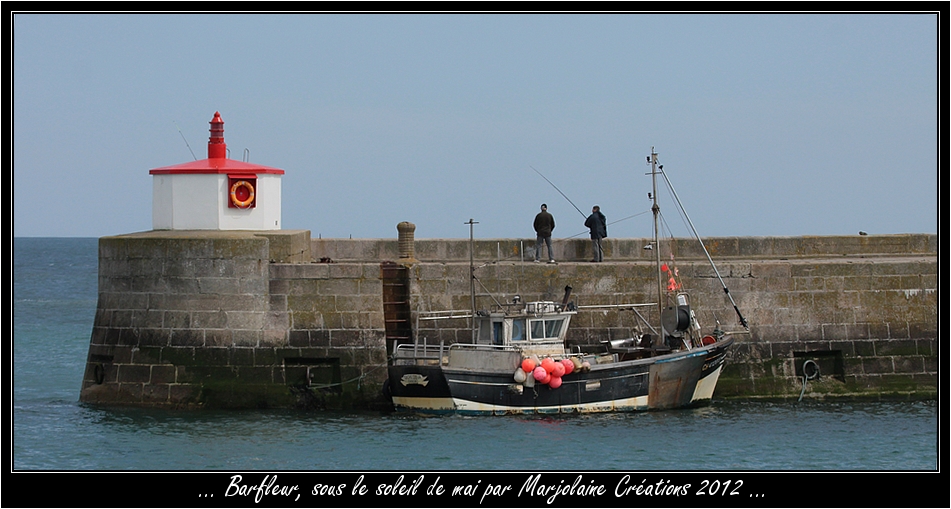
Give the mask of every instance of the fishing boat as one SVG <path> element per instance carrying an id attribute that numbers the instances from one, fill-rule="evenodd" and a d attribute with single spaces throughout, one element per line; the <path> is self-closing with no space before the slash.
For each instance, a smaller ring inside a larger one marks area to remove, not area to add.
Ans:
<path id="1" fill-rule="evenodd" d="M 517 297 L 491 310 L 475 310 L 474 287 L 472 312 L 466 315 L 448 314 L 441 318 L 470 318 L 473 324 L 471 341 L 434 345 L 416 340 L 395 346 L 390 356 L 385 390 L 395 409 L 423 413 L 452 413 L 481 415 L 592 413 L 674 409 L 710 402 L 728 352 L 737 334 L 721 330 L 719 322 L 709 334 L 703 334 L 690 305 L 690 296 L 675 283 L 672 269 L 660 261 L 660 248 L 655 249 L 658 301 L 616 306 L 633 312 L 643 320 L 639 307 L 657 308 L 660 323 L 651 324 L 628 339 L 600 341 L 595 350 L 566 344 L 566 335 L 573 317 L 583 310 L 570 301 L 572 287 L 566 285 L 563 300 L 522 302 Z M 653 186 L 654 246 L 658 246 L 657 176 L 664 175 L 653 148 L 649 157 Z M 724 285 L 742 326 L 748 331 L 748 325 Z"/>

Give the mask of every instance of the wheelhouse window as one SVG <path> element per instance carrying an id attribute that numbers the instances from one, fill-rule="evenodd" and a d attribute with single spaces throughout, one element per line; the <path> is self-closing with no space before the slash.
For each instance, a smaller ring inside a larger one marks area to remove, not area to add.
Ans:
<path id="1" fill-rule="evenodd" d="M 493 344 L 498 345 L 502 345 L 504 337 L 504 330 L 502 321 L 498 321 L 493 323 Z"/>
<path id="2" fill-rule="evenodd" d="M 557 339 L 561 333 L 564 322 L 564 318 L 560 319 L 534 320 L 530 321 L 531 333 L 531 338 L 534 340 L 547 339 Z"/>
<path id="3" fill-rule="evenodd" d="M 525 327 L 525 319 L 517 319 L 513 321 L 512 341 L 521 341 L 525 339 L 525 333 L 524 335 Z"/>

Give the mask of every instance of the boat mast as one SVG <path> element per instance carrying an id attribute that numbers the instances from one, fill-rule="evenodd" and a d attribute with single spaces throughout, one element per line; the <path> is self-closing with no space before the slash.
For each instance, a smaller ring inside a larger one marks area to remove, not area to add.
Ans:
<path id="1" fill-rule="evenodd" d="M 660 325 L 661 336 L 664 334 L 663 323 L 661 319 L 664 307 L 664 298 L 661 268 L 661 256 L 659 242 L 659 213 L 660 209 L 657 200 L 657 155 L 652 147 L 649 159 L 651 164 L 652 188 L 652 196 L 653 203 L 651 208 L 653 215 L 654 224 L 653 229 L 653 241 L 655 256 L 656 273 L 658 292 L 658 318 Z M 654 345 L 659 346 L 663 344 L 664 337 L 654 338 Z"/>
<path id="2" fill-rule="evenodd" d="M 470 231 L 469 248 L 469 253 L 470 291 L 470 296 L 471 312 L 470 323 L 471 327 L 472 343 L 476 344 L 476 336 L 475 317 L 476 313 L 475 304 L 475 279 L 474 270 L 473 247 L 473 226 L 478 223 L 471 218 L 467 223 L 469 226 Z"/>

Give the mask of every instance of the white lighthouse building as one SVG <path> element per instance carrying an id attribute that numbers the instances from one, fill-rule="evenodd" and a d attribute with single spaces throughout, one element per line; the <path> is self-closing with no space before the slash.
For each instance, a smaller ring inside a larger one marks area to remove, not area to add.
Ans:
<path id="1" fill-rule="evenodd" d="M 224 123 L 217 111 L 211 122 L 207 159 L 153 169 L 149 172 L 153 177 L 153 230 L 281 230 L 281 179 L 285 170 L 228 159 L 224 136 Z"/>

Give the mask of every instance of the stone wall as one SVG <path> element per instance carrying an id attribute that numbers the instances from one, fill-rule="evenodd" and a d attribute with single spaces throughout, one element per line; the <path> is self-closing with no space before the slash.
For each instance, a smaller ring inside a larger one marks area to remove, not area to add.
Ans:
<path id="1" fill-rule="evenodd" d="M 400 258 L 397 240 L 311 239 L 308 231 L 228 232 L 151 232 L 100 238 L 99 298 L 80 399 L 91 403 L 178 407 L 374 407 L 383 403 L 379 396 L 386 359 L 381 262 Z M 715 397 L 768 398 L 825 397 L 935 397 L 937 384 L 937 235 L 873 236 L 704 239 L 718 265 L 719 273 L 751 327 L 733 349 Z M 556 265 L 532 263 L 534 240 L 490 239 L 475 241 L 477 307 L 486 308 L 519 294 L 522 300 L 561 300 L 566 285 L 573 286 L 572 299 L 579 306 L 614 305 L 650 301 L 657 292 L 647 239 L 607 239 L 605 264 L 586 263 L 588 243 L 585 239 L 556 239 Z M 432 342 L 470 337 L 469 321 L 419 322 L 420 311 L 455 309 L 467 311 L 470 305 L 468 240 L 415 240 L 410 269 L 410 299 L 418 336 Z M 726 330 L 739 326 L 718 279 L 695 241 L 681 238 L 672 248 L 676 265 L 702 325 L 711 327 L 718 319 Z M 574 321 L 568 341 L 581 345 L 628 336 L 639 324 L 632 312 L 609 308 L 584 308 Z M 821 375 L 803 382 L 803 365 L 814 361 Z M 653 309 L 646 309 L 644 318 L 655 319 Z"/>
<path id="2" fill-rule="evenodd" d="M 287 389 L 286 353 L 289 315 L 279 299 L 274 303 L 270 293 L 272 261 L 309 260 L 309 231 L 245 232 L 219 232 L 155 231 L 99 239 L 99 296 L 80 399 L 92 403 L 182 407 L 197 406 L 233 407 L 288 406 L 296 402 Z"/>
<path id="3" fill-rule="evenodd" d="M 749 334 L 740 334 L 718 388 L 717 396 L 788 398 L 802 394 L 803 363 L 810 360 L 818 365 L 820 377 L 807 383 L 806 392 L 812 397 L 847 395 L 854 397 L 933 397 L 937 386 L 937 261 L 935 257 L 898 258 L 727 261 L 718 265 L 720 275 L 750 326 Z M 523 301 L 540 300 L 561 301 L 565 285 L 573 286 L 571 300 L 582 308 L 572 323 L 567 341 L 580 345 L 594 345 L 602 340 L 628 338 L 635 329 L 647 330 L 631 311 L 596 307 L 655 301 L 657 293 L 653 266 L 645 262 L 622 262 L 618 263 L 496 264 L 478 270 L 477 308 L 491 307 L 495 298 L 505 302 L 518 294 Z M 468 264 L 426 263 L 412 267 L 415 276 L 414 307 L 420 310 L 467 309 L 470 296 L 466 281 Z M 743 330 L 715 274 L 706 263 L 687 261 L 675 264 L 690 295 L 692 308 L 707 334 L 718 320 L 724 330 Z M 452 320 L 421 328 L 417 334 L 431 343 L 469 338 L 470 332 L 467 320 Z M 648 307 L 639 311 L 648 320 L 657 323 L 656 309 Z"/>

